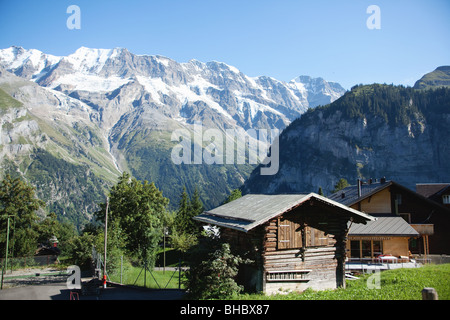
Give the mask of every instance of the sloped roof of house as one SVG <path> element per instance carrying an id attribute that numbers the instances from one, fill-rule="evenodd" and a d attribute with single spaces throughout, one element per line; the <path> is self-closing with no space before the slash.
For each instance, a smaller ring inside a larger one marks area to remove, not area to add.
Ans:
<path id="1" fill-rule="evenodd" d="M 351 206 L 381 191 L 390 186 L 395 186 L 395 187 L 408 193 L 415 196 L 418 199 L 430 205 L 450 213 L 450 209 L 436 202 L 429 199 L 422 195 L 399 184 L 394 181 L 390 180 L 391 181 L 384 181 L 369 183 L 362 183 L 360 195 L 358 193 L 358 185 L 352 185 L 345 188 L 329 196 L 328 198 L 335 201 L 348 206 Z"/>
<path id="2" fill-rule="evenodd" d="M 420 183 L 416 184 L 416 192 L 427 198 L 429 198 L 434 195 L 436 194 L 440 194 L 450 187 L 450 183 Z"/>
<path id="3" fill-rule="evenodd" d="M 308 194 L 280 194 L 276 195 L 258 194 L 252 194 L 246 195 L 240 198 L 194 217 L 195 220 L 205 223 L 238 230 L 240 231 L 247 232 L 255 227 L 264 223 L 273 218 L 278 216 L 299 206 L 306 201 L 313 199 L 317 200 L 337 209 L 337 211 L 344 212 L 353 217 L 356 223 L 364 223 L 375 220 L 372 216 L 366 214 L 348 207 L 335 201 L 326 198 L 314 193 Z"/>
<path id="4" fill-rule="evenodd" d="M 349 232 L 349 236 L 405 236 L 410 237 L 419 236 L 420 234 L 406 222 L 403 218 L 399 216 L 387 215 L 373 215 L 378 219 L 375 221 L 371 221 L 366 224 L 352 224 Z"/>
<path id="5" fill-rule="evenodd" d="M 385 181 L 383 182 L 376 182 L 368 184 L 361 184 L 361 195 L 358 195 L 358 186 L 356 185 L 349 186 L 343 189 L 336 192 L 328 197 L 330 199 L 346 205 L 350 206 L 361 200 L 374 194 L 393 184 L 393 181 Z"/>

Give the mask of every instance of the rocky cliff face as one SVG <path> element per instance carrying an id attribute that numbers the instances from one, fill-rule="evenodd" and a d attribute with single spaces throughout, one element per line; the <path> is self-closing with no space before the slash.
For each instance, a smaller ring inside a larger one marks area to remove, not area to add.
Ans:
<path id="1" fill-rule="evenodd" d="M 320 186 L 329 193 L 340 178 L 345 178 L 352 184 L 359 178 L 363 179 L 387 177 L 413 189 L 418 182 L 441 182 L 450 181 L 450 163 L 447 158 L 450 153 L 450 141 L 446 138 L 450 133 L 450 89 L 443 89 L 420 92 L 411 88 L 375 85 L 369 86 L 357 87 L 327 107 L 319 108 L 305 114 L 285 129 L 280 138 L 280 169 L 276 176 L 260 176 L 257 168 L 245 184 L 245 192 L 253 193 L 262 192 L 274 193 L 281 192 L 317 192 Z"/>

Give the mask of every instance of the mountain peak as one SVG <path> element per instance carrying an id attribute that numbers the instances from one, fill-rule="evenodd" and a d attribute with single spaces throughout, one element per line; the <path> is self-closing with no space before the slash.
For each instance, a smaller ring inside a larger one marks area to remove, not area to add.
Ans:
<path id="1" fill-rule="evenodd" d="M 86 71 L 94 73 L 98 73 L 103 67 L 107 60 L 118 56 L 123 49 L 118 48 L 112 49 L 94 49 L 85 47 L 81 47 L 72 54 L 64 58 L 65 60 L 69 62 L 73 65 L 74 69 L 81 71 Z"/>
<path id="2" fill-rule="evenodd" d="M 414 84 L 414 89 L 425 89 L 441 87 L 450 87 L 450 66 L 440 66 L 431 72 L 426 74 Z"/>
<path id="3" fill-rule="evenodd" d="M 42 72 L 42 70 L 58 62 L 62 58 L 60 57 L 46 54 L 36 49 L 25 49 L 20 46 L 12 46 L 5 49 L 0 49 L 0 66 L 8 70 L 13 70 L 17 75 L 28 78 L 35 77 Z"/>

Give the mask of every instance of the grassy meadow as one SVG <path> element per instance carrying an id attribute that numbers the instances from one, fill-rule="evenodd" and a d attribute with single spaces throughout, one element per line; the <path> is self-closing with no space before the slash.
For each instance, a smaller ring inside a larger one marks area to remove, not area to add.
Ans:
<path id="1" fill-rule="evenodd" d="M 450 264 L 443 264 L 439 265 L 427 265 L 420 268 L 410 269 L 401 269 L 381 271 L 378 284 L 371 281 L 375 278 L 368 279 L 372 274 L 361 275 L 358 280 L 347 280 L 347 287 L 334 290 L 314 291 L 309 289 L 301 293 L 290 292 L 290 293 L 281 292 L 278 294 L 269 296 L 260 294 L 244 294 L 233 298 L 241 300 L 343 300 L 421 300 L 422 296 L 421 292 L 424 287 L 432 287 L 437 291 L 439 300 L 450 300 Z"/>

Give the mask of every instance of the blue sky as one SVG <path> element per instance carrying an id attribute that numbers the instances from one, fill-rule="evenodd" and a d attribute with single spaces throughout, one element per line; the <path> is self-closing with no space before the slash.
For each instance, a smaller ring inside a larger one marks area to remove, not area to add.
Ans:
<path id="1" fill-rule="evenodd" d="M 450 0 L 444 0 L 389 0 L 344 0 L 340 1 L 262 0 L 218 1 L 214 0 L 104 1 L 49 0 L 35 1 L 22 1 L 0 0 L 0 49 L 15 45 L 29 49 L 34 48 L 53 55 L 68 55 L 80 47 L 103 48 L 124 47 L 136 54 L 159 54 L 183 63 L 193 58 L 205 62 L 213 60 L 225 62 L 236 67 L 249 76 L 268 75 L 279 80 L 288 81 L 300 75 L 320 76 L 330 81 L 336 81 L 348 89 L 356 83 L 381 83 L 411 85 L 424 74 L 442 65 L 450 65 Z M 78 5 L 81 11 L 81 29 L 69 30 L 65 24 L 70 15 L 66 11 L 71 4 Z M 381 29 L 368 29 L 365 22 L 371 15 L 365 11 L 371 4 L 380 7 Z"/>

